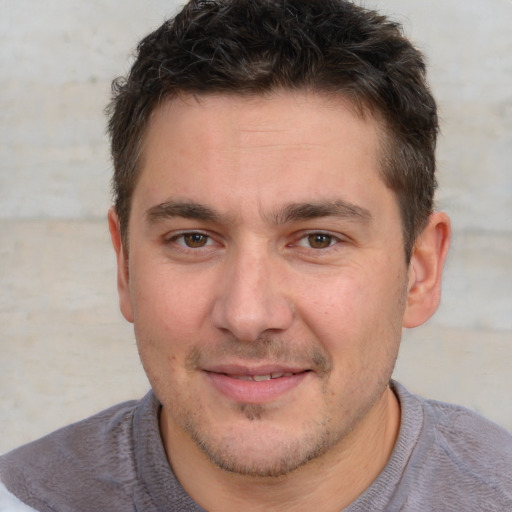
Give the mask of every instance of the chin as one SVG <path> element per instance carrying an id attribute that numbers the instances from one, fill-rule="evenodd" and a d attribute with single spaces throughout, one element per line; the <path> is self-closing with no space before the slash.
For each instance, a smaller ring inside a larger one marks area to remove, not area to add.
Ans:
<path id="1" fill-rule="evenodd" d="M 296 470 L 326 452 L 336 442 L 331 437 L 328 428 L 318 428 L 322 425 L 303 425 L 302 432 L 288 426 L 277 426 L 262 418 L 263 412 L 261 406 L 248 405 L 243 407 L 246 414 L 244 424 L 237 427 L 232 427 L 227 431 L 221 428 L 222 433 L 218 431 L 198 428 L 189 425 L 186 430 L 196 444 L 213 464 L 222 470 L 246 476 L 266 478 L 284 476 Z"/>

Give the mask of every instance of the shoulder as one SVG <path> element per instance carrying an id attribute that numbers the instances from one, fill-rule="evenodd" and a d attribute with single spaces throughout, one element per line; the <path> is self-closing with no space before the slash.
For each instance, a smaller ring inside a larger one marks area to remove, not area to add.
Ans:
<path id="1" fill-rule="evenodd" d="M 461 468 L 465 468 L 469 472 L 476 471 L 480 476 L 488 474 L 491 479 L 505 477 L 512 483 L 510 476 L 512 469 L 512 434 L 499 426 L 476 413 L 461 406 L 430 400 L 424 400 L 424 407 L 427 418 L 434 429 L 437 443 L 450 459 L 459 462 Z"/>
<path id="2" fill-rule="evenodd" d="M 27 505 L 21 501 L 8 491 L 6 487 L 0 482 L 0 512 L 35 512 L 35 510 Z"/>
<path id="3" fill-rule="evenodd" d="M 512 434 L 476 413 L 463 407 L 432 400 L 426 400 L 408 393 L 402 389 L 398 395 L 405 396 L 406 401 L 413 400 L 421 405 L 423 419 L 420 433 L 404 477 L 410 487 L 418 491 L 412 494 L 423 498 L 427 496 L 443 510 L 462 510 L 465 506 L 472 510 L 482 510 L 491 511 L 512 510 Z"/>
<path id="4" fill-rule="evenodd" d="M 117 497 L 129 494 L 136 475 L 133 441 L 134 415 L 142 403 L 151 399 L 149 394 L 142 402 L 133 401 L 119 404 L 82 421 L 63 428 L 39 440 L 20 447 L 0 457 L 0 478 L 8 491 L 38 510 L 58 510 L 54 505 L 62 498 L 67 502 L 75 502 L 90 495 L 92 488 L 96 497 L 106 496 Z"/>

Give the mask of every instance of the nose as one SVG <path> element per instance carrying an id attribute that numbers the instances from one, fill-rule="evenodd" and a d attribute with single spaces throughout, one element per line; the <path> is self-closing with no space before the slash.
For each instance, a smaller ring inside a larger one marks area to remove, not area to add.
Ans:
<path id="1" fill-rule="evenodd" d="M 264 334 L 282 332 L 289 328 L 293 320 L 293 308 L 285 292 L 286 278 L 276 256 L 272 257 L 267 251 L 253 251 L 247 249 L 239 251 L 225 263 L 225 268 L 220 278 L 219 289 L 213 308 L 212 316 L 215 327 L 224 331 L 229 331 L 237 340 L 246 342 L 255 341 Z"/>

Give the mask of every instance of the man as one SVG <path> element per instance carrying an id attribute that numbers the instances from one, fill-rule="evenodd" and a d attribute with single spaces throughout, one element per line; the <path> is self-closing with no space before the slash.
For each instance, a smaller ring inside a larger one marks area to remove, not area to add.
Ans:
<path id="1" fill-rule="evenodd" d="M 134 326 L 140 356 L 153 390 L 141 401 L 122 404 L 3 456 L 0 463 L 3 499 L 14 510 L 147 510 L 293 510 L 352 511 L 512 510 L 512 436 L 466 409 L 417 398 L 391 379 L 403 327 L 421 326 L 435 311 L 439 302 L 442 270 L 450 239 L 450 224 L 445 214 L 433 211 L 435 179 L 436 106 L 426 84 L 422 56 L 389 20 L 344 0 L 196 0 L 140 43 L 136 62 L 126 80 L 116 81 L 109 122 L 114 164 L 115 204 L 108 217 L 117 263 L 121 312 Z"/>

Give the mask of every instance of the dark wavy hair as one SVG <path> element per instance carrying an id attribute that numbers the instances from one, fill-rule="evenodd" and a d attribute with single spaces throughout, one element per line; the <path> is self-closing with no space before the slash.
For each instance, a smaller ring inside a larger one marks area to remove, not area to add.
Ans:
<path id="1" fill-rule="evenodd" d="M 363 8 L 345 0 L 190 0 L 179 13 L 141 41 L 137 49 L 136 59 L 127 77 L 115 79 L 112 86 L 113 96 L 107 110 L 114 168 L 113 184 L 114 206 L 120 220 L 123 243 L 127 246 L 127 231 L 132 195 L 138 179 L 142 144 L 152 112 L 163 102 L 181 93 L 250 95 L 267 93 L 276 90 L 310 90 L 331 95 L 337 94 L 349 100 L 361 116 L 371 114 L 382 126 L 381 170 L 384 183 L 396 194 L 401 211 L 405 253 L 408 261 L 415 240 L 426 224 L 432 211 L 435 187 L 435 149 L 438 126 L 436 106 L 426 81 L 424 57 L 402 33 L 401 26 L 374 11 Z"/>

